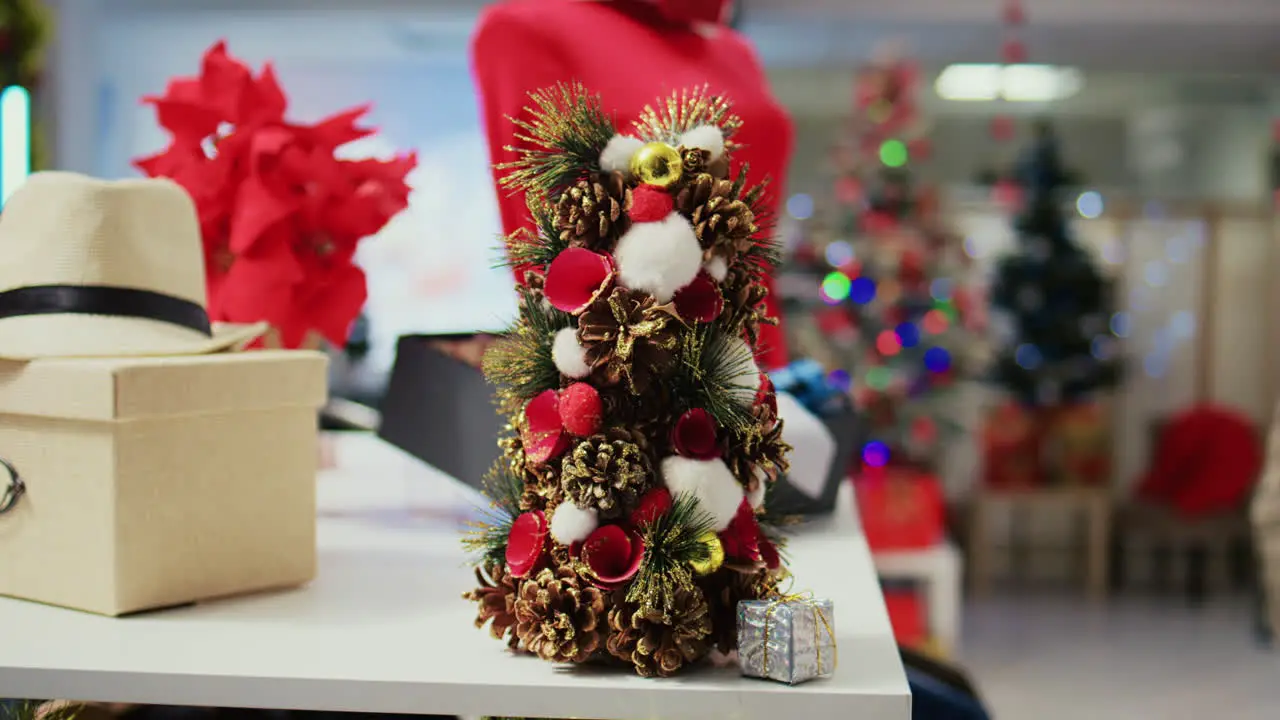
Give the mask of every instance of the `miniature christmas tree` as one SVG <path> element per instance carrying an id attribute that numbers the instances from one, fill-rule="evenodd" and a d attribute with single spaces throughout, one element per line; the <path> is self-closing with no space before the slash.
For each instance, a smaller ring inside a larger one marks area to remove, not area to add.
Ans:
<path id="1" fill-rule="evenodd" d="M 767 490 L 787 464 L 772 388 L 757 366 L 752 347 L 764 315 L 762 278 L 775 261 L 776 249 L 762 229 L 759 186 L 748 188 L 744 169 L 730 171 L 738 120 L 725 100 L 699 91 L 680 93 L 642 114 L 630 135 L 619 133 L 597 98 L 575 83 L 535 92 L 527 121 L 517 120 L 522 145 L 504 184 L 524 193 L 536 228 L 506 237 L 506 259 L 524 278 L 519 319 L 485 357 L 485 374 L 497 387 L 501 411 L 511 418 L 501 460 L 488 479 L 493 512 L 467 541 L 478 556 L 480 587 L 465 596 L 479 604 L 478 624 L 511 647 L 556 662 L 621 661 L 643 676 L 670 676 L 716 650 L 728 653 L 736 644 L 736 602 L 770 596 L 783 574 L 778 537 L 762 516 Z"/>
<path id="2" fill-rule="evenodd" d="M 998 262 L 991 293 L 993 312 L 1001 342 L 991 379 L 1026 407 L 1049 408 L 1086 399 L 1098 390 L 1114 386 L 1120 379 L 1121 363 L 1110 327 L 1112 312 L 1112 289 L 1089 254 L 1072 239 L 1062 209 L 1062 194 L 1067 178 L 1060 159 L 1057 140 L 1049 123 L 1041 120 L 1035 127 L 1035 141 L 1020 157 L 1014 173 L 1021 204 L 1014 221 L 1018 236 L 1018 249 Z"/>
<path id="3" fill-rule="evenodd" d="M 948 232 L 939 221 L 935 193 L 917 182 L 917 164 L 930 150 L 915 104 L 917 71 L 909 61 L 884 61 L 859 72 L 851 131 L 838 147 L 832 201 L 820 209 L 808 226 L 792 268 L 806 276 L 813 291 L 789 304 L 799 318 L 788 325 L 814 328 L 806 351 L 827 364 L 835 378 L 846 383 L 867 423 L 868 439 L 861 455 L 870 468 L 898 462 L 934 466 L 947 430 L 958 427 L 950 417 L 950 392 L 980 348 L 976 335 L 982 324 L 975 291 L 967 285 L 968 261 L 959 238 Z"/>

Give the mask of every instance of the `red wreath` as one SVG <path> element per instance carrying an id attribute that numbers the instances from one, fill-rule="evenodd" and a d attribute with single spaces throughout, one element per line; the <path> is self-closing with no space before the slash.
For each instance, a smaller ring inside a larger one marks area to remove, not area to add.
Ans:
<path id="1" fill-rule="evenodd" d="M 390 160 L 349 160 L 336 158 L 337 148 L 375 132 L 357 125 L 369 107 L 352 108 L 310 125 L 286 122 L 287 100 L 269 63 L 256 76 L 247 65 L 229 55 L 222 41 L 205 52 L 199 76 L 173 79 L 163 95 L 142 99 L 156 108 L 158 123 L 172 135 L 170 145 L 160 153 L 133 162 L 147 176 L 171 178 L 187 190 L 197 206 L 204 242 L 210 314 L 213 321 L 242 322 L 268 321 L 285 347 L 300 347 L 312 333 L 341 346 L 366 299 L 365 276 L 353 260 L 359 241 L 378 232 L 407 205 L 409 190 L 404 178 L 418 163 L 413 152 Z"/>

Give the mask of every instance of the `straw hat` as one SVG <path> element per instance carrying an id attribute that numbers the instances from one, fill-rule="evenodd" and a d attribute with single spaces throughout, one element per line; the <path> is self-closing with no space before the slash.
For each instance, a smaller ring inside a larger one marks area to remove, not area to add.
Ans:
<path id="1" fill-rule="evenodd" d="M 32 175 L 10 198 L 0 214 L 0 357 L 23 360 L 47 357 L 91 357 L 202 354 L 240 348 L 266 331 L 265 323 L 250 325 L 211 324 L 207 313 L 203 250 L 195 207 L 186 192 L 168 179 L 104 181 L 69 172 L 45 172 Z"/>

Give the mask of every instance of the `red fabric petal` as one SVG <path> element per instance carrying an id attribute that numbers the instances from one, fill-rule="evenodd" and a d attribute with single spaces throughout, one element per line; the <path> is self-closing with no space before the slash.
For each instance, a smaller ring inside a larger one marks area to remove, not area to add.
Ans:
<path id="1" fill-rule="evenodd" d="M 617 525 L 608 525 L 597 528 L 582 544 L 580 557 L 592 573 L 594 584 L 605 589 L 613 589 L 621 586 L 636 575 L 643 557 L 644 544 L 638 534 L 629 532 Z"/>
<path id="2" fill-rule="evenodd" d="M 760 532 L 759 527 L 749 501 L 744 498 L 734 518 L 728 527 L 719 535 L 727 558 L 751 562 L 760 562 L 762 558 L 759 544 Z"/>
<path id="3" fill-rule="evenodd" d="M 673 210 L 674 202 L 670 193 L 663 188 L 653 185 L 643 184 L 634 189 L 632 195 L 632 205 L 628 212 L 629 218 L 634 222 L 656 222 L 665 219 Z"/>
<path id="4" fill-rule="evenodd" d="M 211 303 L 219 308 L 219 316 L 211 319 L 240 323 L 267 321 L 275 325 L 287 320 L 295 285 L 303 278 L 301 266 L 286 246 L 280 244 L 265 252 L 235 258 L 216 290 L 216 296 L 211 296 Z M 215 292 L 211 285 L 210 292 Z"/>
<path id="5" fill-rule="evenodd" d="M 530 400 L 524 409 L 525 422 L 522 434 L 522 443 L 527 459 L 536 464 L 543 464 L 560 455 L 566 450 L 569 442 L 564 432 L 559 412 L 559 402 L 557 390 L 547 390 Z"/>
<path id="6" fill-rule="evenodd" d="M 369 128 L 358 127 L 355 123 L 370 111 L 371 105 L 362 105 L 334 114 L 309 127 L 300 127 L 306 134 L 310 143 L 331 150 L 356 140 L 372 135 L 375 131 Z"/>
<path id="7" fill-rule="evenodd" d="M 515 519 L 509 532 L 507 547 L 505 553 L 507 568 L 511 575 L 518 578 L 526 577 L 537 568 L 545 553 L 548 524 L 544 513 L 537 510 L 523 513 Z"/>
<path id="8" fill-rule="evenodd" d="M 224 121 L 237 122 L 241 121 L 240 110 L 243 96 L 252 81 L 252 73 L 246 64 L 230 56 L 225 41 L 219 41 L 207 50 L 203 58 L 199 80 L 203 99 L 208 106 L 217 110 Z"/>
<path id="9" fill-rule="evenodd" d="M 664 487 L 657 487 L 649 491 L 641 497 L 635 509 L 629 519 L 632 527 L 641 527 L 651 523 L 668 512 L 673 504 L 673 499 L 669 490 Z"/>
<path id="10" fill-rule="evenodd" d="M 672 432 L 671 442 L 676 452 L 681 456 L 701 460 L 708 460 L 720 457 L 721 453 L 718 441 L 716 424 L 710 413 L 700 408 L 695 408 L 685 412 L 678 420 Z"/>
<path id="11" fill-rule="evenodd" d="M 362 269 L 351 262 L 340 262 L 322 272 L 310 272 L 296 290 L 292 301 L 291 316 L 294 322 L 303 329 L 301 335 L 292 337 L 297 341 L 284 344 L 289 348 L 299 347 L 309 332 L 315 331 L 335 346 L 342 347 L 349 337 L 351 327 L 365 303 L 367 296 L 366 278 Z"/>
<path id="12" fill-rule="evenodd" d="M 719 288 L 714 279 L 706 271 L 700 271 L 693 281 L 675 294 L 673 297 L 678 315 L 685 320 L 705 323 L 714 321 L 720 314 L 723 308 L 723 298 Z"/>
<path id="13" fill-rule="evenodd" d="M 235 211 L 232 217 L 229 241 L 230 249 L 237 254 L 250 250 L 273 226 L 289 217 L 297 208 L 297 204 L 289 199 L 271 191 L 258 176 L 250 176 L 240 184 L 236 196 Z"/>
<path id="14" fill-rule="evenodd" d="M 279 83 L 272 63 L 265 63 L 258 77 L 252 84 L 252 91 L 247 94 L 241 108 L 240 119 L 242 123 L 275 123 L 282 122 L 287 106 L 287 99 Z"/>
<path id="15" fill-rule="evenodd" d="M 580 437 L 590 436 L 600 429 L 602 421 L 603 405 L 598 391 L 588 383 L 576 382 L 561 391 L 559 401 L 559 411 L 563 426 L 568 432 Z"/>
<path id="16" fill-rule="evenodd" d="M 581 248 L 569 248 L 558 254 L 548 268 L 544 290 L 546 297 L 553 307 L 565 312 L 580 313 L 607 289 L 614 276 L 613 264 L 608 256 Z"/>

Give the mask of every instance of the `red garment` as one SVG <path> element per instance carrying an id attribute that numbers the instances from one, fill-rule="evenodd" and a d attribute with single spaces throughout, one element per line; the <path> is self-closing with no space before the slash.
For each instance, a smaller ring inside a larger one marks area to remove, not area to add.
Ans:
<path id="1" fill-rule="evenodd" d="M 711 92 L 729 97 L 745 124 L 736 138 L 743 145 L 733 155 L 735 164 L 749 163 L 754 182 L 770 178 L 767 209 L 776 214 L 793 142 L 793 127 L 787 114 L 770 93 L 762 67 L 748 41 L 725 26 L 697 26 L 671 20 L 660 5 L 635 0 L 607 2 L 572 0 L 514 0 L 490 6 L 484 11 L 472 40 L 472 64 L 481 95 L 481 110 L 494 163 L 515 161 L 517 154 L 503 148 L 516 143 L 511 117 L 527 118 L 528 92 L 575 79 L 602 96 L 604 107 L 614 112 L 618 128 L 628 128 L 645 106 L 662 101 L 674 91 L 709 85 Z M 757 351 L 763 369 L 783 367 L 788 361 L 784 336 L 779 327 L 764 326 Z M 532 228 L 522 194 L 499 189 L 499 201 L 504 230 L 509 233 L 521 227 Z M 775 318 L 779 311 L 771 288 L 767 308 Z"/>
<path id="2" fill-rule="evenodd" d="M 1161 433 L 1151 466 L 1137 488 L 1136 495 L 1149 502 L 1170 507 L 1185 517 L 1195 518 L 1233 510 L 1242 506 L 1256 481 L 1261 468 L 1262 452 L 1256 429 L 1250 421 L 1235 411 L 1213 406 L 1198 406 L 1172 417 Z"/>

